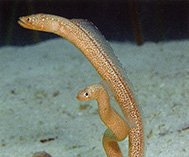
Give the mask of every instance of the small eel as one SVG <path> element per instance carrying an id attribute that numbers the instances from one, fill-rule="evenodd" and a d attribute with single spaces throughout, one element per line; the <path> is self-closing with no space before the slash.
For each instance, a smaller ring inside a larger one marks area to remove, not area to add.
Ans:
<path id="1" fill-rule="evenodd" d="M 128 126 L 119 114 L 110 106 L 109 97 L 108 93 L 105 87 L 101 84 L 95 84 L 89 86 L 83 90 L 79 91 L 78 96 L 77 94 L 77 99 L 81 101 L 85 101 L 89 100 L 96 99 L 98 104 L 98 110 L 99 116 L 104 124 L 109 128 L 105 131 L 102 141 L 104 149 L 107 155 L 108 156 L 117 157 L 117 156 L 121 157 L 123 155 L 122 154 L 117 142 L 124 140 L 127 136 L 129 131 L 129 127 Z"/>
<path id="2" fill-rule="evenodd" d="M 58 16 L 46 14 L 35 14 L 27 16 L 20 17 L 18 23 L 23 27 L 29 29 L 54 33 L 66 39 L 75 45 L 85 56 L 94 67 L 97 71 L 101 77 L 110 87 L 114 95 L 115 99 L 121 108 L 129 128 L 129 134 L 128 132 L 129 140 L 129 146 L 128 157 L 144 157 L 144 134 L 142 120 L 139 110 L 137 106 L 136 101 L 131 88 L 132 85 L 127 77 L 125 72 L 116 56 L 114 54 L 112 49 L 109 44 L 104 37 L 98 30 L 94 25 L 86 20 L 80 19 L 71 19 L 71 20 Z M 119 152 L 116 156 L 121 156 Z M 106 152 L 107 156 L 112 156 L 110 155 Z M 119 127 L 115 125 L 114 127 Z M 125 73 L 125 76 L 122 75 Z"/>

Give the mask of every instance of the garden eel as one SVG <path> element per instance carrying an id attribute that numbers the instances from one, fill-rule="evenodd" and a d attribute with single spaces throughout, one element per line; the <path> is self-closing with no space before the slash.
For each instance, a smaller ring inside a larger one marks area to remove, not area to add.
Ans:
<path id="1" fill-rule="evenodd" d="M 127 76 L 122 76 L 125 72 L 116 56 L 114 54 L 112 49 L 109 44 L 104 37 L 98 30 L 94 25 L 86 20 L 80 19 L 71 19 L 71 20 L 58 16 L 46 14 L 35 14 L 27 16 L 20 17 L 18 23 L 23 27 L 29 29 L 54 33 L 66 39 L 75 45 L 85 56 L 94 67 L 97 71 L 101 77 L 110 87 L 114 95 L 115 99 L 119 105 L 127 121 L 127 124 L 119 123 L 119 121 L 122 121 L 117 113 L 113 110 L 114 117 L 118 120 L 118 124 L 115 119 L 114 121 L 111 117 L 109 121 L 105 120 L 105 122 L 103 116 L 99 113 L 100 117 L 105 124 L 111 127 L 105 133 L 103 139 L 103 143 L 106 154 L 110 157 L 118 157 L 123 156 L 116 142 L 122 140 L 127 136 L 127 131 L 128 129 L 129 145 L 128 157 L 144 157 L 144 134 L 142 120 L 133 93 L 131 89 L 130 83 Z M 113 131 L 117 130 L 118 134 Z M 102 94 L 106 95 L 106 91 Z M 108 143 L 104 145 L 104 141 Z M 107 142 L 109 139 L 110 143 Z M 101 89 L 105 90 L 104 88 Z"/>

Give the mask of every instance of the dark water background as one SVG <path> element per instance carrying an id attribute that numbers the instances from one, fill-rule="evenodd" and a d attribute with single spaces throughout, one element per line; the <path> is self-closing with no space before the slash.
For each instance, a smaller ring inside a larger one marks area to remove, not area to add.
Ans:
<path id="1" fill-rule="evenodd" d="M 132 22 L 133 18 L 132 14 L 134 13 L 138 17 L 141 30 L 142 38 L 144 42 L 148 41 L 152 41 L 157 42 L 161 40 L 180 40 L 189 38 L 189 1 L 185 0 L 115 0 L 89 0 L 91 1 L 83 0 L 0 0 L 0 46 L 7 45 L 20 45 L 33 44 L 38 41 L 38 42 L 49 39 L 59 37 L 56 35 L 42 32 L 34 33 L 34 31 L 24 29 L 20 27 L 17 23 L 18 17 L 36 13 L 44 13 L 57 15 L 68 18 L 80 18 L 87 19 L 93 22 L 105 36 L 107 40 L 122 41 L 126 41 L 135 42 L 134 30 L 134 26 Z M 134 3 L 135 4 L 134 8 L 130 6 Z"/>

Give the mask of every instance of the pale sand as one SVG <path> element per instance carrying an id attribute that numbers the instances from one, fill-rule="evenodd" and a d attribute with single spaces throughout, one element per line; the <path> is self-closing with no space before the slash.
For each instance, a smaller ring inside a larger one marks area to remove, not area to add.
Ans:
<path id="1" fill-rule="evenodd" d="M 55 157 L 72 157 L 76 156 L 87 157 L 100 157 L 105 156 L 101 143 L 102 136 L 106 128 L 102 123 L 98 117 L 96 101 L 80 102 L 76 99 L 77 92 L 82 89 L 91 84 L 100 82 L 101 79 L 96 71 L 80 51 L 67 41 L 63 39 L 56 39 L 49 41 L 31 46 L 19 47 L 4 47 L 0 49 L 0 156 L 7 157 L 31 157 L 34 152 L 45 151 Z M 185 157 L 189 156 L 189 128 L 189 109 L 189 41 L 171 41 L 173 42 L 153 43 L 147 43 L 139 47 L 130 43 L 125 43 L 113 42 L 111 44 L 116 54 L 127 71 L 130 79 L 134 84 L 138 101 L 143 117 L 146 140 L 146 157 Z M 120 144 L 122 151 L 127 157 L 128 145 L 128 138 Z M 41 143 L 40 140 L 54 138 L 52 141 Z"/>

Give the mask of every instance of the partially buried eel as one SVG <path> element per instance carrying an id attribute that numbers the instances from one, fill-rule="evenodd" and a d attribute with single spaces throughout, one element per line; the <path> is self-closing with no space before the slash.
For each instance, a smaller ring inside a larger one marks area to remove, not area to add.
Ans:
<path id="1" fill-rule="evenodd" d="M 94 25 L 86 20 L 80 19 L 71 19 L 71 20 L 61 17 L 53 15 L 45 14 L 35 14 L 27 16 L 20 17 L 18 23 L 23 27 L 29 29 L 54 33 L 66 39 L 75 45 L 85 56 L 95 68 L 104 81 L 109 85 L 112 90 L 114 94 L 115 99 L 121 108 L 124 115 L 127 121 L 127 125 L 129 126 L 129 134 L 128 132 L 129 140 L 129 148 L 128 157 L 144 157 L 144 135 L 142 120 L 133 94 L 129 85 L 130 84 L 127 76 L 123 76 L 124 71 L 118 59 L 114 54 L 112 49 L 108 43 L 103 36 Z M 111 156 L 111 155 L 106 152 L 107 156 Z M 121 154 L 116 156 L 122 156 Z"/>

